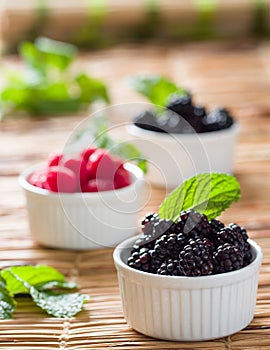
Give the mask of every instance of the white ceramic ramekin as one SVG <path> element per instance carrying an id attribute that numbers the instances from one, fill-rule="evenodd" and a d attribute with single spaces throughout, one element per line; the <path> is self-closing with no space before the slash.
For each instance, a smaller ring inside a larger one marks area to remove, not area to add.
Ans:
<path id="1" fill-rule="evenodd" d="M 51 247 L 69 249 L 78 249 L 80 250 L 107 247 L 115 247 L 118 243 L 131 236 L 137 233 L 137 226 L 138 214 L 141 205 L 140 201 L 143 182 L 143 174 L 140 168 L 132 164 L 128 163 L 124 166 L 131 173 L 132 182 L 129 186 L 112 191 L 107 191 L 95 193 L 54 193 L 31 185 L 27 180 L 32 172 L 41 166 L 37 166 L 27 170 L 20 176 L 19 181 L 25 192 L 30 228 L 33 238 L 40 244 Z"/>
<path id="2" fill-rule="evenodd" d="M 132 124 L 127 126 L 127 131 L 133 138 L 132 142 L 137 146 L 149 161 L 148 172 L 148 179 L 155 185 L 165 187 L 172 189 L 176 187 L 185 180 L 199 173 L 210 172 L 231 173 L 233 168 L 235 144 L 240 127 L 236 124 L 225 130 L 202 133 L 182 134 L 168 134 L 145 130 Z"/>
<path id="3" fill-rule="evenodd" d="M 136 330 L 146 335 L 156 338 L 175 341 L 197 341 L 208 340 L 228 336 L 246 327 L 253 318 L 256 301 L 259 269 L 262 259 L 262 253 L 260 248 L 254 241 L 250 240 L 252 247 L 254 259 L 251 264 L 239 270 L 217 275 L 196 277 L 164 276 L 146 273 L 130 268 L 126 263 L 131 247 L 139 236 L 127 240 L 115 248 L 114 255 L 114 260 L 117 271 L 124 314 L 129 325 Z"/>

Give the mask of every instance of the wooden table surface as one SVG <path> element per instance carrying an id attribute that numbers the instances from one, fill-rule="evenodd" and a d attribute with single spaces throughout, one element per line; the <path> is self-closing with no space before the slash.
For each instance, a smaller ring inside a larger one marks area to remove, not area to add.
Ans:
<path id="1" fill-rule="evenodd" d="M 261 245 L 264 255 L 263 263 L 260 272 L 258 296 L 254 320 L 246 329 L 229 337 L 212 341 L 193 343 L 177 343 L 160 341 L 146 337 L 132 330 L 126 323 L 123 317 L 116 275 L 112 260 L 112 249 L 104 249 L 84 252 L 47 249 L 36 244 L 32 239 L 28 228 L 27 215 L 23 193 L 18 183 L 18 174 L 27 167 L 45 159 L 49 152 L 55 149 L 61 149 L 74 129 L 85 116 L 53 118 L 38 121 L 10 119 L 0 124 L 0 262 L 1 266 L 24 263 L 41 263 L 53 266 L 80 285 L 81 291 L 90 295 L 90 300 L 76 318 L 68 319 L 51 318 L 35 307 L 28 298 L 22 298 L 12 320 L 0 321 L 0 349 L 105 349 L 109 348 L 130 349 L 270 349 L 270 165 L 270 42 L 265 42 L 236 42 L 193 44 L 166 47 L 156 46 L 123 46 L 106 51 L 84 54 L 80 58 L 77 68 L 88 70 L 92 74 L 105 80 L 110 88 L 113 104 L 144 101 L 126 85 L 125 79 L 128 75 L 140 73 L 154 73 L 165 74 L 192 91 L 195 100 L 208 106 L 223 105 L 231 109 L 241 126 L 240 135 L 236 149 L 234 173 L 239 181 L 242 189 L 242 198 L 222 215 L 222 220 L 227 223 L 234 221 L 246 227 L 250 236 Z M 152 187 L 151 197 L 142 210 L 141 215 L 156 209 L 166 194 L 165 190 Z M 4 64 L 9 67 L 19 67 L 18 59 L 11 57 L 4 60 Z"/>

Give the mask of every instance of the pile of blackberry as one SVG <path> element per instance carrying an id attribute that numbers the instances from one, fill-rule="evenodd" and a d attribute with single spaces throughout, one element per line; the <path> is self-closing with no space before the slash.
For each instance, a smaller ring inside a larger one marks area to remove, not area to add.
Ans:
<path id="1" fill-rule="evenodd" d="M 198 106 L 194 105 L 190 94 L 184 96 L 174 95 L 170 96 L 164 112 L 158 114 L 153 110 L 147 110 L 135 117 L 134 122 L 136 126 L 147 130 L 165 133 L 200 133 L 216 131 L 226 129 L 233 125 L 234 121 L 228 110 L 224 108 L 216 108 L 209 112 L 202 106 Z"/>
<path id="2" fill-rule="evenodd" d="M 245 229 L 234 223 L 226 226 L 221 222 L 217 220 L 208 221 L 207 216 L 191 210 L 181 212 L 177 222 L 159 219 L 158 214 L 148 214 L 142 222 L 142 231 L 144 235 L 136 241 L 132 248 L 127 264 L 133 268 L 142 271 L 155 274 L 174 276 L 200 276 L 224 273 L 239 269 L 251 263 L 252 259 L 252 253 L 247 234 Z"/>

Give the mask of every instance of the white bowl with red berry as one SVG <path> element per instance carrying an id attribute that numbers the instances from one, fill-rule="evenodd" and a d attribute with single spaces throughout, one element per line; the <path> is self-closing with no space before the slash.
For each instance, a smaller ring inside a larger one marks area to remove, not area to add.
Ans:
<path id="1" fill-rule="evenodd" d="M 262 249 L 249 238 L 245 229 L 234 223 L 226 225 L 214 218 L 231 203 L 239 198 L 239 188 L 236 181 L 228 175 L 216 174 L 207 176 L 203 174 L 199 179 L 195 177 L 181 187 L 177 188 L 162 204 L 157 213 L 147 215 L 142 222 L 142 235 L 128 239 L 114 249 L 114 262 L 117 270 L 124 315 L 129 325 L 136 330 L 148 336 L 165 340 L 180 341 L 204 341 L 229 336 L 247 327 L 254 317 L 259 271 L 262 260 Z M 209 195 L 201 194 L 210 183 Z M 181 211 L 190 206 L 202 212 L 191 209 Z M 188 193 L 184 193 L 184 188 L 188 189 Z M 171 204 L 175 203 L 176 211 Z M 226 185 L 227 180 L 230 184 Z"/>
<path id="2" fill-rule="evenodd" d="M 25 192 L 31 234 L 38 243 L 49 247 L 69 249 L 90 249 L 106 247 L 113 247 L 120 242 L 137 233 L 137 217 L 141 205 L 140 201 L 143 182 L 143 171 L 134 164 L 126 163 L 121 159 L 113 156 L 106 150 L 93 147 L 84 150 L 78 155 L 68 155 L 57 153 L 50 156 L 45 164 L 39 164 L 28 169 L 21 174 L 19 180 L 21 185 Z"/>
<path id="3" fill-rule="evenodd" d="M 229 110 L 225 108 L 218 108 L 208 109 L 196 103 L 190 93 L 178 87 L 172 82 L 162 77 L 157 76 L 143 77 L 138 76 L 135 80 L 135 89 L 150 100 L 153 104 L 144 108 L 141 112 L 135 114 L 132 121 L 127 128 L 128 133 L 132 136 L 133 141 L 149 161 L 148 172 L 148 178 L 155 185 L 172 189 L 177 187 L 179 183 L 197 174 L 204 172 L 210 172 L 233 173 L 235 147 L 239 130 L 239 126 Z"/>

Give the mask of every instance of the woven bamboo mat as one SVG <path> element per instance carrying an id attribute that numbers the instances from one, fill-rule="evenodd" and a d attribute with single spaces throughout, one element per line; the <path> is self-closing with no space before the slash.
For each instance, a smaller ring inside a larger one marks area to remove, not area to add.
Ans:
<path id="1" fill-rule="evenodd" d="M 35 307 L 28 298 L 21 299 L 13 320 L 0 321 L 0 349 L 68 349 L 72 350 L 91 349 L 216 349 L 270 349 L 270 220 L 269 216 L 270 200 L 270 60 L 270 43 L 238 43 L 191 45 L 171 48 L 157 47 L 122 47 L 81 57 L 80 65 L 106 80 L 111 89 L 113 103 L 120 103 L 130 101 L 139 101 L 138 96 L 126 88 L 124 80 L 127 74 L 142 72 L 156 72 L 166 74 L 193 91 L 197 101 L 210 105 L 224 104 L 233 110 L 241 126 L 241 132 L 236 152 L 235 173 L 241 185 L 242 191 L 242 199 L 223 214 L 222 219 L 227 223 L 234 221 L 245 226 L 249 230 L 249 235 L 261 245 L 264 255 L 263 263 L 260 271 L 258 297 L 254 319 L 246 329 L 227 338 L 197 343 L 177 343 L 160 341 L 146 337 L 132 330 L 126 323 L 123 317 L 116 274 L 112 259 L 112 249 L 105 249 L 83 252 L 48 249 L 39 246 L 32 240 L 28 229 L 23 194 L 17 182 L 17 175 L 28 166 L 46 158 L 47 154 L 55 148 L 61 148 L 81 117 L 53 118 L 45 121 L 11 120 L 0 125 L 0 261 L 0 267 L 16 264 L 35 263 L 43 263 L 53 266 L 80 285 L 80 290 L 91 298 L 77 318 L 67 319 L 59 319 L 51 318 Z M 156 209 L 166 193 L 163 189 L 152 188 L 151 198 L 140 214 Z M 16 59 L 10 58 L 5 64 L 17 66 Z"/>

